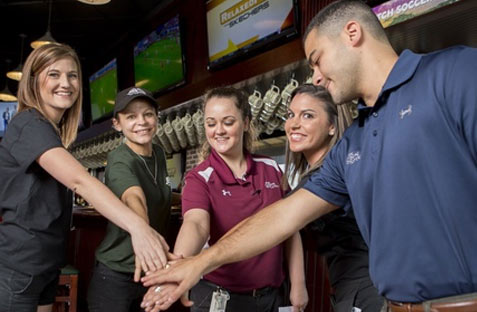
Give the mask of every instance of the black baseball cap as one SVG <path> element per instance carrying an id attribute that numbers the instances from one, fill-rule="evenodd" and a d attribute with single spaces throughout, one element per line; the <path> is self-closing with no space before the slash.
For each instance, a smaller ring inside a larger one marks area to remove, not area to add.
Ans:
<path id="1" fill-rule="evenodd" d="M 138 98 L 142 98 L 148 101 L 157 109 L 159 109 L 159 105 L 153 96 L 152 93 L 147 90 L 137 87 L 130 87 L 119 92 L 116 96 L 116 98 L 113 112 L 113 116 L 117 117 L 117 113 L 118 113 L 125 109 L 130 102 Z"/>

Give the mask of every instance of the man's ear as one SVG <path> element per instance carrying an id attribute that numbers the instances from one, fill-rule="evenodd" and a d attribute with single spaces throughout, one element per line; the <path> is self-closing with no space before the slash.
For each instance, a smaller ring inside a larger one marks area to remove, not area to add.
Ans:
<path id="1" fill-rule="evenodd" d="M 345 38 L 346 42 L 352 46 L 356 46 L 360 44 L 363 38 L 363 35 L 362 28 L 359 22 L 350 20 L 352 21 L 348 21 L 344 27 L 343 31 Z"/>

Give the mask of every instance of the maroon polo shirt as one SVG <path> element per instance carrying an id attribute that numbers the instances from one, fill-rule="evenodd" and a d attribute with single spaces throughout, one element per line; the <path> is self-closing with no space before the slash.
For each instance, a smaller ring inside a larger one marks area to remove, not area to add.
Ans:
<path id="1" fill-rule="evenodd" d="M 235 178 L 231 170 L 219 155 L 213 149 L 208 158 L 193 169 L 189 171 L 185 178 L 185 184 L 182 194 L 182 213 L 185 214 L 188 210 L 196 208 L 206 210 L 210 216 L 210 234 L 209 245 L 212 245 L 229 230 L 241 221 L 265 207 L 282 198 L 284 194 L 280 186 L 280 182 L 282 174 L 276 162 L 270 158 L 246 153 L 247 169 L 243 179 Z M 279 287 L 284 279 L 282 244 L 248 260 L 236 263 L 225 265 L 208 274 L 204 278 L 229 290 L 236 292 L 243 292 L 268 286 Z"/>

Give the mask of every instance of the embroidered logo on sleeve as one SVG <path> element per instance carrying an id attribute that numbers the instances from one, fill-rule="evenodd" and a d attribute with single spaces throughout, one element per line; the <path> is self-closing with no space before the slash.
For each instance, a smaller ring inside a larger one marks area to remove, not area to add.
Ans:
<path id="1" fill-rule="evenodd" d="M 351 165 L 360 160 L 361 156 L 359 151 L 355 151 L 357 152 L 350 152 L 347 157 L 346 159 L 346 163 L 347 165 Z"/>

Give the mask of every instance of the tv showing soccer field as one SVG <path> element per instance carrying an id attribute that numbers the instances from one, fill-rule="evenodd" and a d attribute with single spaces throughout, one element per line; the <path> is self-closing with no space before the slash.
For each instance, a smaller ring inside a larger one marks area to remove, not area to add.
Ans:
<path id="1" fill-rule="evenodd" d="M 210 0 L 206 2 L 207 18 L 207 32 L 209 56 L 209 68 L 214 69 L 241 58 L 250 56 L 271 48 L 286 41 L 285 39 L 293 37 L 298 34 L 298 6 L 296 0 Z"/>
<path id="2" fill-rule="evenodd" d="M 118 90 L 117 69 L 117 62 L 115 58 L 89 77 L 90 97 L 92 120 L 93 122 L 106 116 L 112 112 L 114 105 L 115 97 Z"/>
<path id="3" fill-rule="evenodd" d="M 185 69 L 183 57 L 183 50 L 181 37 L 180 22 L 179 16 L 177 15 L 166 22 L 158 26 L 155 30 L 138 42 L 134 48 L 134 63 L 135 85 L 146 89 L 156 94 L 162 92 L 169 90 L 185 83 Z"/>

